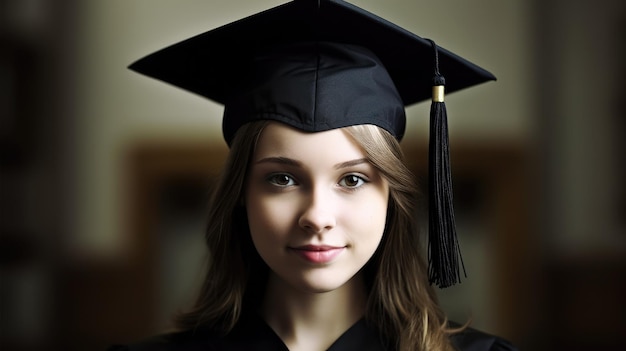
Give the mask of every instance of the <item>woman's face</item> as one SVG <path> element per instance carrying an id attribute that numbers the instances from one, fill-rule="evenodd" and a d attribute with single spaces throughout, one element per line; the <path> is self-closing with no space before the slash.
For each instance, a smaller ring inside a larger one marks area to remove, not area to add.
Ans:
<path id="1" fill-rule="evenodd" d="M 299 290 L 310 292 L 322 292 L 335 290 L 350 280 L 370 259 L 380 243 L 385 226 L 389 192 L 387 182 L 367 160 L 361 148 L 341 129 L 315 133 L 305 133 L 276 122 L 270 122 L 261 134 L 251 162 L 250 172 L 247 180 L 245 202 L 252 239 L 257 250 L 276 278 Z"/>

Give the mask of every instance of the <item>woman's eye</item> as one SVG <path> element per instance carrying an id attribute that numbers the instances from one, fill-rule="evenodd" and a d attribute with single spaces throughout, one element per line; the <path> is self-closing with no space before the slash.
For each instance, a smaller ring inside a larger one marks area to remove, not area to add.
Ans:
<path id="1" fill-rule="evenodd" d="M 365 179 L 357 175 L 348 175 L 341 179 L 339 183 L 340 186 L 348 188 L 357 188 L 361 186 L 366 182 Z"/>
<path id="2" fill-rule="evenodd" d="M 284 187 L 291 186 L 296 184 L 293 178 L 290 176 L 286 174 L 274 174 L 268 177 L 268 181 L 269 183 L 280 187 Z"/>

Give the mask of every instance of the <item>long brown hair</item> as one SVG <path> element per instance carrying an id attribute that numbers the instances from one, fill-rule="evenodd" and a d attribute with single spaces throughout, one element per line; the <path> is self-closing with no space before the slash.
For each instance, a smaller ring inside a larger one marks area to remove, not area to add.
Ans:
<path id="1" fill-rule="evenodd" d="M 365 319 L 399 350 L 429 350 L 444 351 L 453 350 L 448 338 L 452 330 L 447 328 L 447 321 L 437 302 L 435 291 L 428 282 L 427 266 L 422 257 L 418 232 L 416 206 L 417 192 L 414 177 L 404 164 L 402 151 L 397 140 L 383 129 L 368 124 L 343 128 L 361 146 L 370 162 L 389 183 L 389 202 L 386 227 L 381 245 L 364 269 L 369 294 Z M 251 242 L 245 209 L 242 201 L 248 168 L 258 138 L 267 121 L 247 123 L 237 131 L 224 169 L 218 181 L 210 203 L 206 241 L 210 254 L 206 276 L 193 310 L 177 317 L 177 326 L 181 329 L 193 329 L 203 325 L 216 332 L 225 334 L 234 327 L 242 313 L 258 307 L 263 296 L 268 267 L 257 254 Z"/>

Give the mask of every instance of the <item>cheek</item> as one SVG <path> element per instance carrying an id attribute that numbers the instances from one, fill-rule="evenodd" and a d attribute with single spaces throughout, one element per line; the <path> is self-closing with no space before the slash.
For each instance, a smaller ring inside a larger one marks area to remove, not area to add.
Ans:
<path id="1" fill-rule="evenodd" d="M 283 202 L 279 201 L 273 201 L 269 198 L 250 196 L 246 204 L 247 215 L 251 234 L 254 241 L 261 244 L 265 243 L 268 239 L 281 237 L 283 233 L 287 232 L 292 223 L 292 217 L 291 213 L 293 206 L 289 206 Z"/>
<path id="2" fill-rule="evenodd" d="M 386 189 L 380 191 L 373 194 L 368 198 L 361 201 L 363 208 L 362 213 L 368 218 L 371 225 L 384 225 L 387 219 L 388 197 L 388 192 Z"/>
<path id="3" fill-rule="evenodd" d="M 369 246 L 377 246 L 382 238 L 387 219 L 387 210 L 388 202 L 386 197 L 382 196 L 378 196 L 366 200 L 360 201 L 358 205 L 351 208 L 346 214 L 345 220 L 350 224 L 351 229 L 350 231 L 357 241 L 365 242 Z"/>

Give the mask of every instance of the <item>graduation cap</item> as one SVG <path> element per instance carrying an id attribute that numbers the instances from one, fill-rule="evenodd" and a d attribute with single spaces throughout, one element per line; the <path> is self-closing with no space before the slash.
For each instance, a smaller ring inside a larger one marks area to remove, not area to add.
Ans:
<path id="1" fill-rule="evenodd" d="M 296 0 L 231 23 L 172 45 L 145 57 L 132 64 L 130 69 L 200 95 L 224 105 L 223 134 L 229 145 L 235 133 L 243 124 L 256 120 L 276 120 L 306 132 L 316 132 L 354 125 L 371 124 L 384 128 L 399 140 L 403 137 L 406 123 L 404 107 L 432 97 L 429 163 L 429 280 L 441 287 L 453 285 L 461 279 L 459 265 L 463 266 L 455 230 L 448 148 L 447 118 L 443 97 L 443 85 L 451 93 L 495 78 L 491 73 L 437 45 L 433 41 L 422 38 L 354 5 L 338 0 Z M 439 71 L 448 77 L 447 83 Z"/>

